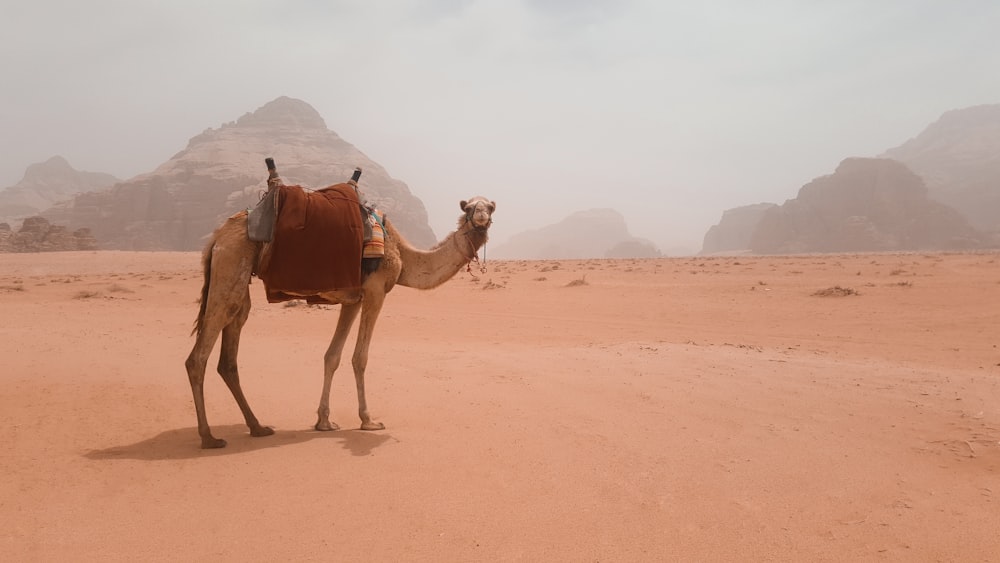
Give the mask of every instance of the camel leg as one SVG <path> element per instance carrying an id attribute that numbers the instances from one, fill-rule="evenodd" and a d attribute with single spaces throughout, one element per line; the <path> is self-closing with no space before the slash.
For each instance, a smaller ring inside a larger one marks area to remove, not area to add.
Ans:
<path id="1" fill-rule="evenodd" d="M 385 428 L 383 423 L 373 421 L 368 411 L 365 393 L 364 376 L 368 358 L 368 352 L 377 319 L 384 301 L 385 295 L 369 293 L 363 304 L 363 309 L 357 342 L 352 360 L 357 388 L 359 415 L 362 421 L 361 430 L 380 430 Z"/>
<path id="2" fill-rule="evenodd" d="M 234 334 L 231 328 L 224 340 L 238 340 L 240 329 L 249 312 L 250 302 L 248 286 L 255 257 L 259 247 L 247 239 L 245 233 L 245 216 L 235 216 L 216 231 L 214 240 L 203 255 L 205 281 L 202 290 L 202 306 L 196 325 L 196 337 L 195 344 L 185 363 L 194 400 L 202 448 L 220 448 L 226 446 L 226 441 L 213 436 L 207 421 L 204 397 L 204 382 L 207 360 L 219 336 L 231 323 L 239 321 Z M 236 347 L 231 344 L 224 346 L 223 358 L 231 357 L 234 374 Z M 224 372 L 224 361 L 220 359 L 220 372 Z M 237 375 L 235 387 L 239 388 Z"/>
<path id="3" fill-rule="evenodd" d="M 198 335 L 194 346 L 185 363 L 194 400 L 197 415 L 198 431 L 202 441 L 202 448 L 221 448 L 226 446 L 226 440 L 216 438 L 212 435 L 207 419 L 204 398 L 204 378 L 208 358 L 221 331 L 221 326 L 216 322 L 206 322 L 202 330 Z"/>
<path id="4" fill-rule="evenodd" d="M 334 373 L 339 366 L 349 332 L 361 308 L 360 302 L 355 304 L 342 304 L 337 327 L 334 335 L 324 357 L 324 382 L 318 412 L 318 419 L 315 425 L 315 430 L 326 431 L 339 430 L 339 426 L 329 421 L 330 412 L 329 401 L 332 380 Z"/>
<path id="5" fill-rule="evenodd" d="M 240 385 L 237 361 L 239 342 L 242 328 L 248 317 L 251 303 L 247 289 L 246 295 L 243 301 L 243 305 L 237 317 L 222 330 L 222 341 L 218 366 L 218 372 L 230 390 L 243 414 L 251 435 L 257 437 L 272 435 L 275 431 L 271 428 L 261 425 L 253 413 L 245 397 Z"/>

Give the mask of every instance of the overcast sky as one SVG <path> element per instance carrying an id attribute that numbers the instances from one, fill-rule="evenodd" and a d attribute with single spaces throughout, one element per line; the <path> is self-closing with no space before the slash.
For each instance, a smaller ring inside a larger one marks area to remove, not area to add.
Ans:
<path id="1" fill-rule="evenodd" d="M 0 188 L 18 183 L 28 165 L 61 154 L 75 169 L 110 173 L 124 179 L 153 170 L 206 128 L 216 128 L 285 94 L 314 106 L 332 129 L 407 184 L 427 206 L 433 230 L 440 237 L 453 227 L 460 200 L 480 193 L 499 202 L 493 240 L 554 223 L 579 210 L 608 206 L 622 212 L 633 235 L 649 238 L 665 250 L 678 245 L 697 252 L 705 232 L 727 208 L 764 201 L 782 203 L 813 178 L 830 173 L 845 156 L 873 156 L 918 134 L 945 111 L 1000 101 L 1000 2 L 919 0 L 704 2 L 561 0 L 313 1 L 36 1 L 4 6 L 0 45 Z"/>

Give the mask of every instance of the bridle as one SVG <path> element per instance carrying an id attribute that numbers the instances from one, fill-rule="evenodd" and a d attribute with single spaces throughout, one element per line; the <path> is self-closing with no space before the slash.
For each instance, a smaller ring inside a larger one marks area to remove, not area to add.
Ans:
<path id="1" fill-rule="evenodd" d="M 473 225 L 472 222 L 473 218 L 476 211 L 476 205 L 469 205 L 466 211 L 465 218 L 465 223 L 470 224 L 471 226 L 471 230 L 482 233 L 487 231 L 492 224 L 492 215 L 491 213 L 490 218 L 486 225 L 481 227 Z"/>
<path id="2" fill-rule="evenodd" d="M 486 246 L 484 242 L 483 247 L 483 258 L 481 263 L 475 245 L 470 236 L 474 233 L 485 234 L 493 222 L 491 215 L 487 223 L 483 226 L 477 226 L 473 224 L 472 220 L 476 210 L 476 206 L 472 205 L 466 210 L 465 223 L 470 226 L 469 230 L 462 233 L 468 245 L 468 252 L 462 249 L 457 236 L 453 238 L 459 251 L 467 261 L 467 272 L 471 273 L 471 264 L 474 262 L 480 265 L 480 270 L 483 274 L 487 273 L 486 258 Z"/>

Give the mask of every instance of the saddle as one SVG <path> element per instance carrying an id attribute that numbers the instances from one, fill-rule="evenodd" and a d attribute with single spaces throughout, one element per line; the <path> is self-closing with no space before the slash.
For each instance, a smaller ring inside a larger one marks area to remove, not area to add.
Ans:
<path id="1" fill-rule="evenodd" d="M 264 283 L 268 301 L 272 303 L 304 298 L 311 303 L 330 303 L 317 295 L 329 291 L 360 291 L 364 231 L 358 198 L 354 187 L 348 184 L 337 184 L 320 190 L 308 191 L 299 186 L 279 186 L 266 196 L 274 197 L 275 219 L 272 239 L 263 249 L 256 273 Z"/>
<path id="2" fill-rule="evenodd" d="M 309 303 L 334 303 L 320 296 L 323 292 L 359 293 L 363 277 L 377 269 L 384 254 L 384 215 L 373 206 L 361 204 L 357 187 L 361 172 L 360 168 L 356 169 L 350 181 L 313 191 L 297 185 L 285 186 L 278 176 L 272 159 L 265 160 L 269 170 L 268 189 L 256 207 L 248 212 L 248 238 L 264 244 L 254 272 L 264 283 L 267 299 L 272 303 L 304 298 Z"/>

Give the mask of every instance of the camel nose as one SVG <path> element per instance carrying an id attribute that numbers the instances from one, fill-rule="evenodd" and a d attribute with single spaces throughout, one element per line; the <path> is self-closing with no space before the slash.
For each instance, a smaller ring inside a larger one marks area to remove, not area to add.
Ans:
<path id="1" fill-rule="evenodd" d="M 473 216 L 473 221 L 476 226 L 482 226 L 487 225 L 490 219 L 490 215 L 486 209 L 481 207 L 477 208 Z"/>

